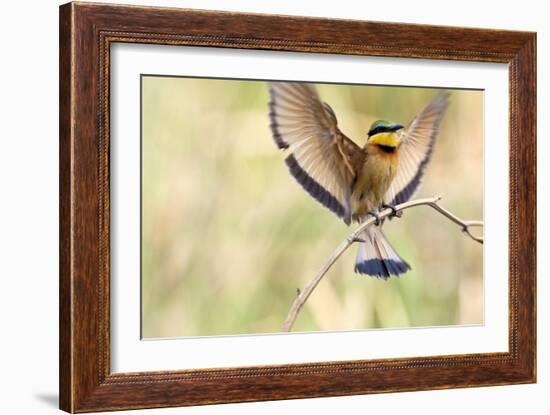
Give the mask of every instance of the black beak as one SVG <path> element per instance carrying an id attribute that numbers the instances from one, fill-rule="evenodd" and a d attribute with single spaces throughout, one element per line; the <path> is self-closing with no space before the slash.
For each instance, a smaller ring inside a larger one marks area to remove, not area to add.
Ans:
<path id="1" fill-rule="evenodd" d="M 390 131 L 394 132 L 404 128 L 404 126 L 397 124 L 393 125 L 390 129 Z"/>

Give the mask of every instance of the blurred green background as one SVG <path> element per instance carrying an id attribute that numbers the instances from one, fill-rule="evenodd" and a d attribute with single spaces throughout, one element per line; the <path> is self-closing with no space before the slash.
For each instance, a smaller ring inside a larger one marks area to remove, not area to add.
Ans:
<path id="1" fill-rule="evenodd" d="M 142 76 L 142 334 L 145 338 L 278 332 L 299 287 L 305 286 L 351 229 L 303 191 L 287 171 L 283 154 L 272 141 L 268 118 L 266 82 Z M 340 330 L 483 323 L 483 247 L 463 235 L 458 227 L 426 206 L 407 210 L 402 218 L 383 225 L 388 238 L 413 269 L 401 277 L 383 281 L 354 273 L 356 247 L 349 249 L 322 280 L 300 313 L 292 331 Z M 483 219 L 483 92 L 454 90 L 434 155 L 417 198 L 442 195 L 442 205 L 463 219 Z M 392 87 L 331 85 L 317 85 L 321 96 L 335 109 L 341 131 L 363 146 L 370 123 L 380 118 L 406 124 L 437 93 L 436 89 Z"/>

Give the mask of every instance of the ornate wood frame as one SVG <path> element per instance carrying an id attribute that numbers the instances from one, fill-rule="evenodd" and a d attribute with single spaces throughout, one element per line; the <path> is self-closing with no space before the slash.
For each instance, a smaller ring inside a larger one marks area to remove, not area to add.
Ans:
<path id="1" fill-rule="evenodd" d="M 535 33 L 339 20 L 80 3 L 70 3 L 60 7 L 60 408 L 70 412 L 78 412 L 327 396 L 536 382 L 536 316 L 536 37 Z M 255 49 L 507 63 L 509 67 L 510 103 L 510 189 L 509 352 L 398 359 L 314 363 L 274 366 L 137 373 L 110 373 L 109 302 L 109 75 L 110 45 L 114 42 L 184 45 L 246 49 Z"/>

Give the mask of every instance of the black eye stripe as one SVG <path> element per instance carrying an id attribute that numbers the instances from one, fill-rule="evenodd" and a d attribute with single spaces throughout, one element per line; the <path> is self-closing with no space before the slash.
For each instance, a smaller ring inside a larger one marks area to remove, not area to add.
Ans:
<path id="1" fill-rule="evenodd" d="M 378 126 L 368 132 L 368 136 L 371 136 L 379 133 L 386 132 L 393 132 L 398 130 L 399 129 L 403 128 L 402 126 L 398 125 L 394 126 Z"/>
<path id="2" fill-rule="evenodd" d="M 390 128 L 382 126 L 377 126 L 377 127 L 369 131 L 368 135 L 371 136 L 382 132 L 386 132 L 390 131 Z"/>

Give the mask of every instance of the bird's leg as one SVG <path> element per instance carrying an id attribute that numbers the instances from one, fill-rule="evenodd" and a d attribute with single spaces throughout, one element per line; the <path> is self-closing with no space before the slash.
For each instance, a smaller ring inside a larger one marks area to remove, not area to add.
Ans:
<path id="1" fill-rule="evenodd" d="M 381 219 L 379 215 L 373 210 L 371 210 L 366 213 L 371 216 L 372 216 L 376 219 L 375 221 L 375 225 L 378 226 L 380 225 L 381 221 Z"/>
<path id="2" fill-rule="evenodd" d="M 401 217 L 403 213 L 404 212 L 398 211 L 397 211 L 394 205 L 384 203 L 383 205 L 382 203 L 382 208 L 387 209 L 387 208 L 391 209 L 392 212 L 389 217 L 391 218 L 394 217 Z"/>

